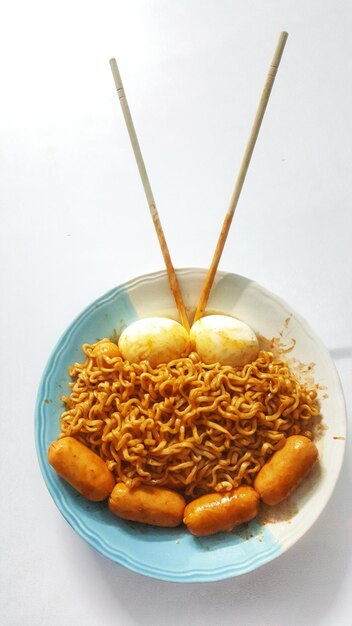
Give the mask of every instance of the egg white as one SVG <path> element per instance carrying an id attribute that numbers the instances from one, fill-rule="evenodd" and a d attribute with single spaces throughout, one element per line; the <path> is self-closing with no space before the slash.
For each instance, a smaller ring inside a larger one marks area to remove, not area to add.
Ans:
<path id="1" fill-rule="evenodd" d="M 258 354 L 259 346 L 257 337 L 253 330 L 245 323 L 235 318 L 224 315 L 210 315 L 202 318 L 195 322 L 191 328 L 190 335 L 192 347 L 199 355 L 203 362 L 207 364 L 219 362 L 223 365 L 241 366 L 254 360 Z"/>
<path id="2" fill-rule="evenodd" d="M 119 339 L 118 346 L 124 359 L 137 364 L 143 360 L 148 360 L 153 368 L 162 363 L 167 363 L 174 359 L 188 355 L 190 347 L 190 338 L 188 333 L 184 327 L 176 321 L 171 319 L 158 317 L 151 317 L 138 320 L 129 325 L 122 333 Z"/>

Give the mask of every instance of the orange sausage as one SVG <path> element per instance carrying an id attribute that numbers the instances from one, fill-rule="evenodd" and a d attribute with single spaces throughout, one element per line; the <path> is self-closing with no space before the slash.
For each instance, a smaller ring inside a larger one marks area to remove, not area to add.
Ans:
<path id="1" fill-rule="evenodd" d="M 185 508 L 183 521 L 191 533 L 197 536 L 211 535 L 221 531 L 230 531 L 235 527 L 255 517 L 258 513 L 259 497 L 255 490 L 248 486 L 242 486 L 230 492 L 221 494 L 215 493 L 204 495 L 189 503 Z"/>
<path id="2" fill-rule="evenodd" d="M 277 504 L 289 496 L 300 484 L 311 469 L 318 458 L 318 451 L 314 443 L 306 437 L 298 435 L 288 437 L 283 448 L 274 453 L 267 463 L 260 470 L 254 482 L 254 486 L 261 498 L 266 504 L 273 505 Z"/>
<path id="3" fill-rule="evenodd" d="M 117 357 L 121 356 L 118 346 L 106 338 L 104 338 L 95 344 L 94 349 L 93 347 L 92 354 L 93 358 L 98 362 L 98 366 L 102 366 L 103 362 L 103 357 L 105 356 L 111 358 Z"/>
<path id="4" fill-rule="evenodd" d="M 165 488 L 150 486 L 142 486 L 131 488 L 127 487 L 124 483 L 117 483 L 112 492 L 109 499 L 109 507 L 112 513 L 124 519 L 148 524 L 157 526 L 172 527 L 178 526 L 182 521 L 183 514 L 186 503 L 183 497 L 175 491 Z"/>
<path id="5" fill-rule="evenodd" d="M 57 441 L 53 441 L 48 450 L 48 461 L 60 476 L 63 478 L 80 493 L 88 499 L 94 501 L 101 501 L 107 498 L 110 494 L 115 484 L 114 475 L 110 472 L 105 463 L 99 456 L 80 442 L 72 437 L 65 437 Z"/>

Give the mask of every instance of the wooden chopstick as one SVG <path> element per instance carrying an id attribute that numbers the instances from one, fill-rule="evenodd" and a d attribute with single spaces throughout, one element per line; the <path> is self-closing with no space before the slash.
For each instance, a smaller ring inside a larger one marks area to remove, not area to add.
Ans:
<path id="1" fill-rule="evenodd" d="M 203 316 L 216 273 L 224 247 L 230 228 L 233 217 L 241 192 L 253 152 L 271 92 L 287 39 L 288 33 L 283 31 L 280 35 L 271 63 L 259 103 L 243 158 L 234 188 L 230 201 L 229 207 L 224 220 L 213 258 L 204 283 L 203 287 L 194 318 L 193 323 Z"/>
<path id="2" fill-rule="evenodd" d="M 117 63 L 115 58 L 111 58 L 109 62 L 123 113 L 128 132 L 147 200 L 150 211 L 161 249 L 166 267 L 170 286 L 175 301 L 182 325 L 189 331 L 190 327 L 188 318 L 175 270 L 173 266 L 164 233 L 161 224 L 155 201 L 147 173 L 136 133 L 124 89 Z"/>

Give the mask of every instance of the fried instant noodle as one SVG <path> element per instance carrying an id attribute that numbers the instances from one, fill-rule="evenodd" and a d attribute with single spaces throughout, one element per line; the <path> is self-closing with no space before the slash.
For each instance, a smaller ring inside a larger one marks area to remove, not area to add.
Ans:
<path id="1" fill-rule="evenodd" d="M 141 484 L 162 485 L 181 490 L 191 498 L 209 492 L 225 492 L 244 484 L 252 485 L 257 473 L 271 455 L 283 445 L 286 437 L 300 433 L 312 439 L 312 425 L 319 412 L 316 389 L 304 386 L 296 379 L 286 363 L 267 351 L 261 351 L 255 361 L 242 367 L 222 366 L 218 363 L 205 366 L 196 353 L 153 368 L 145 361 L 133 365 L 120 357 L 94 356 L 95 344 L 84 344 L 83 350 L 87 358 L 83 364 L 75 364 L 69 369 L 72 379 L 70 396 L 63 398 L 67 410 L 61 415 L 61 436 L 74 436 L 101 456 L 118 481 L 122 481 L 130 487 Z"/>

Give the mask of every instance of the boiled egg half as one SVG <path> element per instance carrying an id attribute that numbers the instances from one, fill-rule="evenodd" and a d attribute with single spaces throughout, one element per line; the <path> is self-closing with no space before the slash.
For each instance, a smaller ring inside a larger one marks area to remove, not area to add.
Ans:
<path id="1" fill-rule="evenodd" d="M 208 364 L 218 362 L 223 365 L 240 366 L 244 365 L 254 360 L 257 356 L 259 350 L 258 339 L 254 332 L 248 325 L 237 319 L 226 315 L 208 315 L 195 322 L 191 328 L 190 333 L 192 348 L 197 352 L 204 363 Z"/>
<path id="2" fill-rule="evenodd" d="M 143 360 L 148 360 L 153 368 L 162 363 L 167 363 L 174 359 L 188 355 L 190 348 L 190 338 L 188 333 L 182 325 L 176 321 L 171 319 L 158 317 L 151 317 L 138 320 L 129 325 L 121 334 L 118 342 L 118 346 L 124 359 L 134 363 L 138 363 Z"/>

